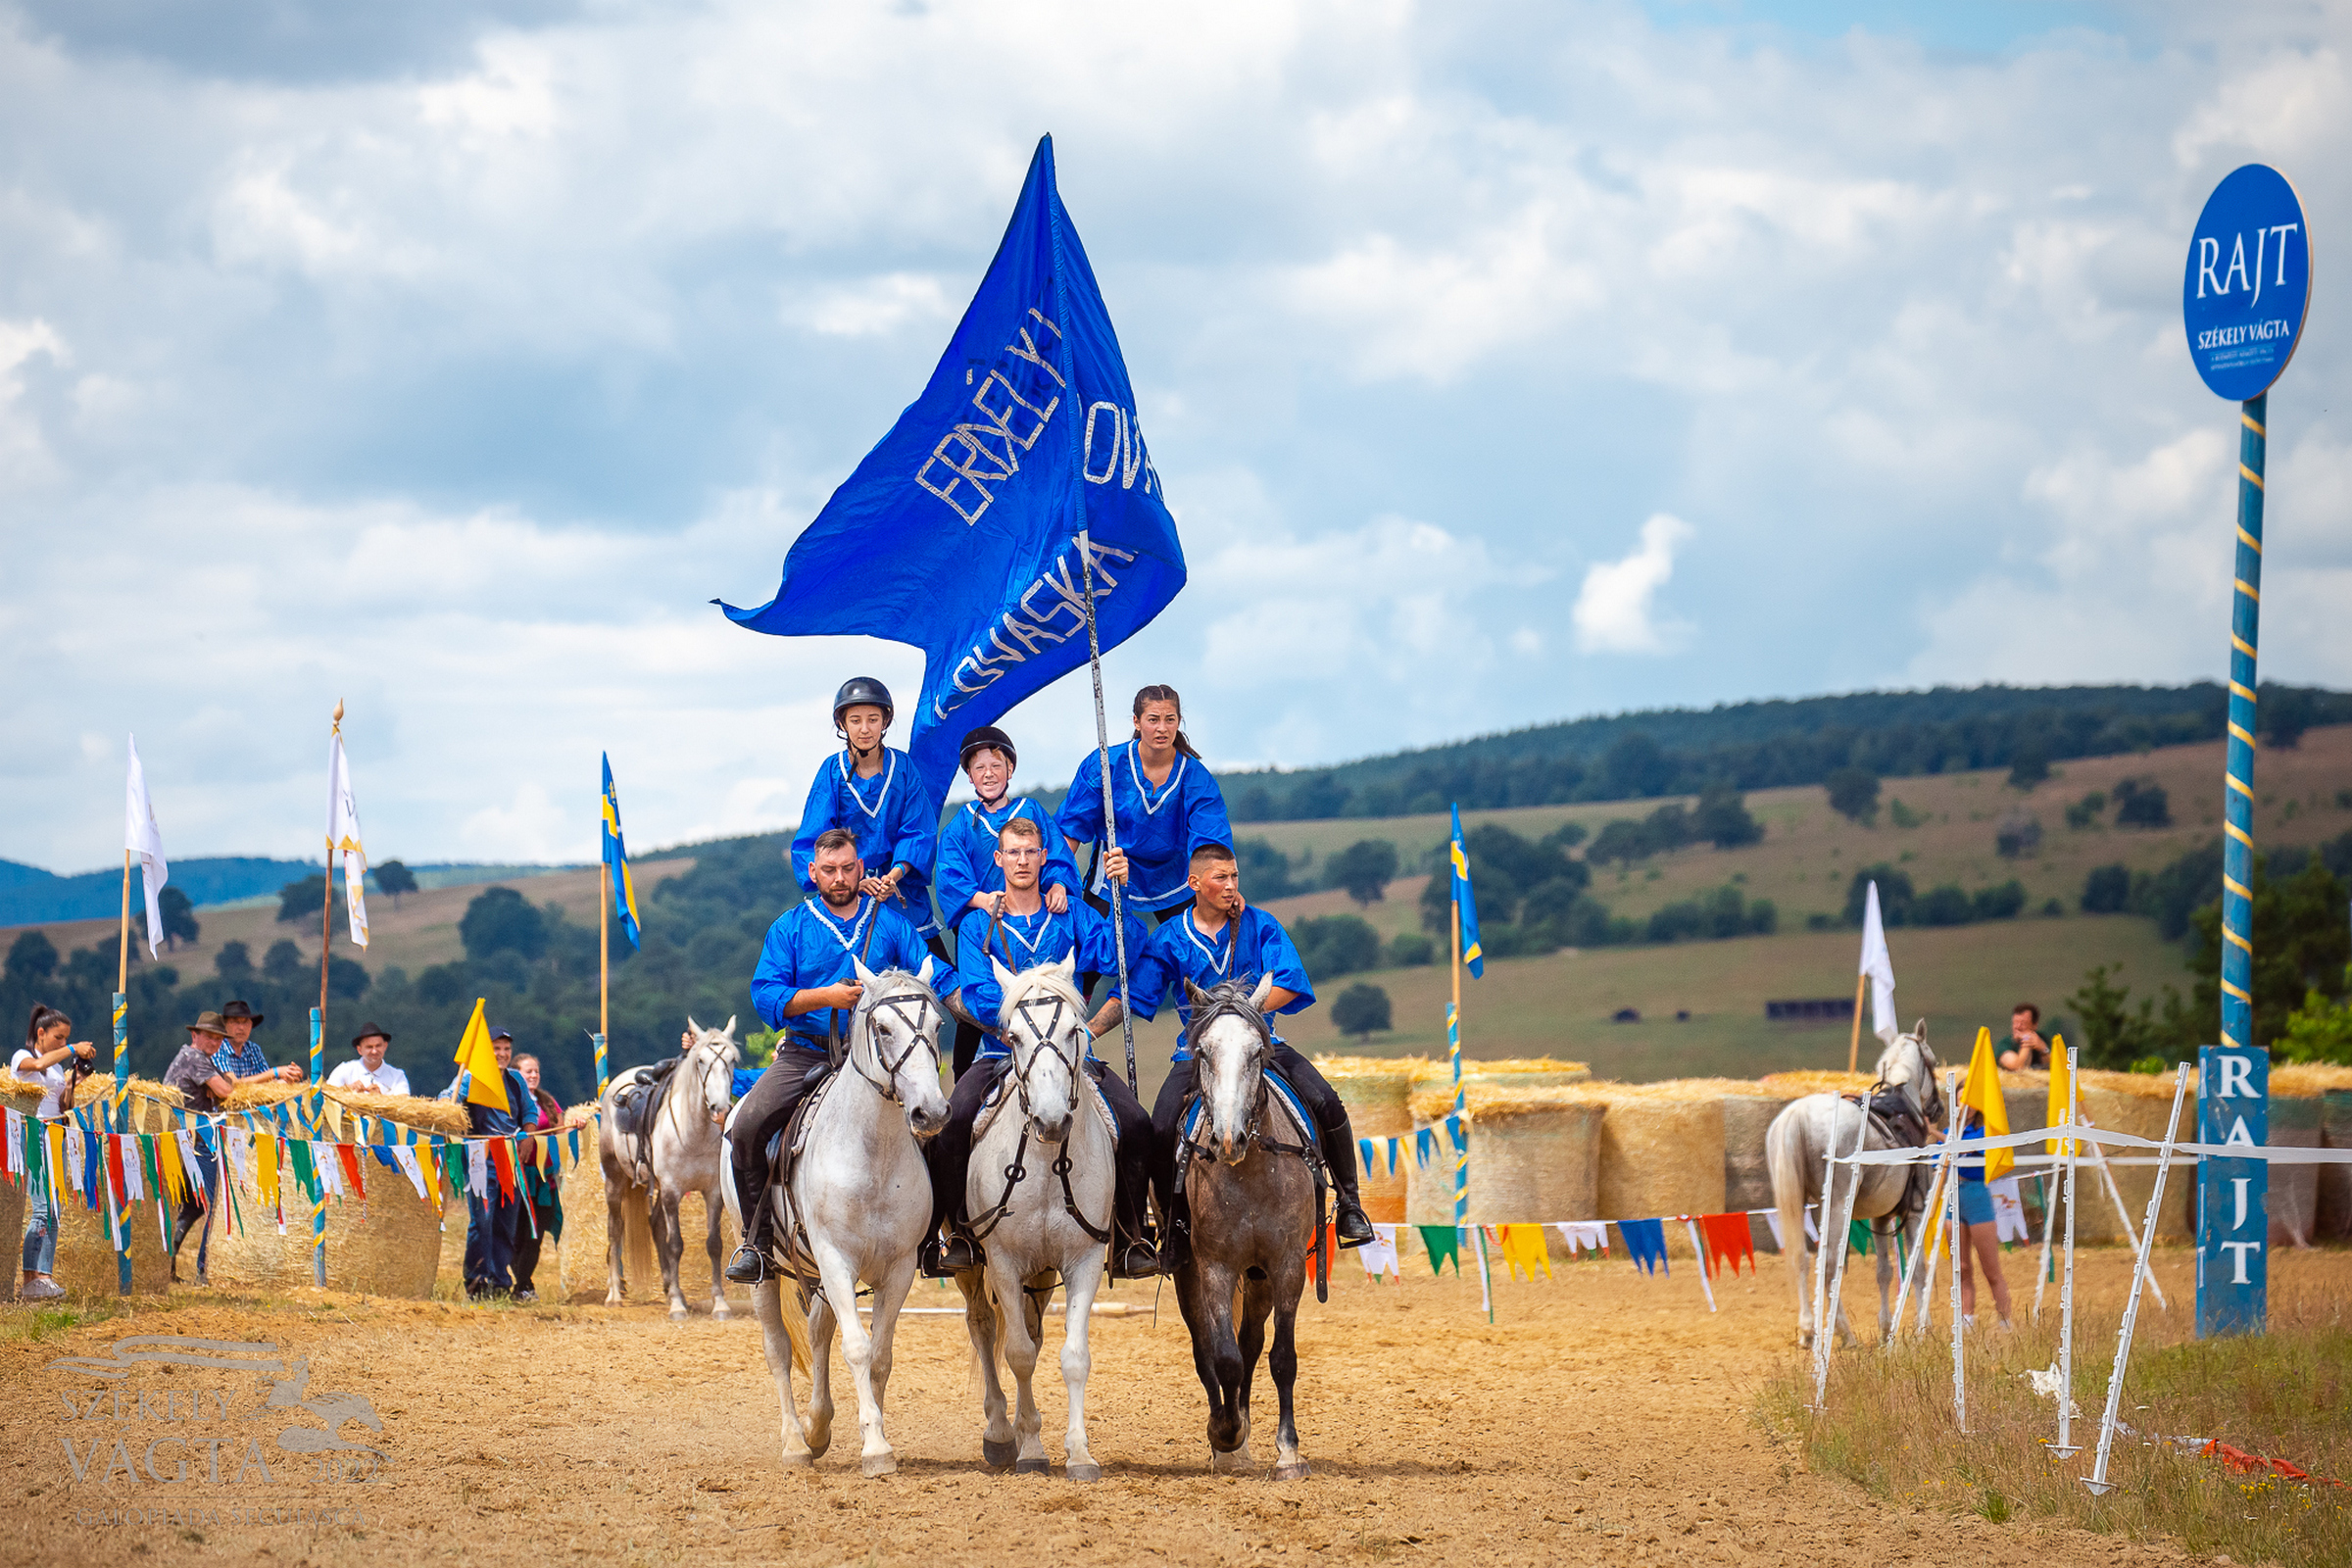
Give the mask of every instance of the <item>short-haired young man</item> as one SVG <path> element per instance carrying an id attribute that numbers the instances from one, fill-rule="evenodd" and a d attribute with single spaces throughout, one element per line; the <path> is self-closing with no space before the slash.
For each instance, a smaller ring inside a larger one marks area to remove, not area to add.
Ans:
<path id="1" fill-rule="evenodd" d="M 2004 1070 L 2045 1069 L 2050 1065 L 2051 1049 L 2038 1032 L 2039 1008 L 2033 1003 L 2019 1003 L 2012 1012 L 2011 1023 L 2012 1047 L 1998 1054 L 1997 1062 Z"/>

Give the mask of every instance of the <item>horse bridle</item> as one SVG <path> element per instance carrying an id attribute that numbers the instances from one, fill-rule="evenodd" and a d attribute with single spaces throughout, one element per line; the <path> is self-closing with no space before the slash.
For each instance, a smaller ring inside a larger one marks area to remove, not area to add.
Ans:
<path id="1" fill-rule="evenodd" d="M 1260 1130 L 1271 1092 L 1267 1080 L 1272 1044 L 1263 1013 L 1235 1000 L 1223 1000 L 1198 1012 L 1184 1038 L 1189 1049 L 1214 1020 L 1229 1015 L 1241 1017 L 1250 1026 L 1258 1081 L 1242 1133 L 1244 1139 L 1271 1152 L 1298 1155 L 1312 1167 L 1321 1163 L 1312 1143 L 1285 1144 L 1263 1136 Z M 1189 1134 L 1183 1134 L 1180 1161 L 1188 1165 L 1193 1152 L 1211 1152 L 1208 1146 Z M 1205 1097 L 1196 1082 L 1196 1096 L 1203 1102 L 1201 1128 L 1205 1130 L 1209 1119 Z M 1197 1048 L 1194 1052 L 1195 1061 L 1201 1059 Z"/>
<path id="2" fill-rule="evenodd" d="M 1012 1162 L 1004 1168 L 1005 1187 L 998 1202 L 968 1226 L 975 1243 L 984 1242 L 1008 1212 L 1016 1189 L 1026 1177 L 1025 1154 L 1031 1131 L 1030 1072 L 1042 1054 L 1051 1054 L 1070 1074 L 1072 1114 L 1079 1114 L 1081 1097 L 1078 1088 L 1080 1064 L 1063 1057 L 1058 1046 L 1060 1020 L 1069 1004 L 1063 996 L 1050 992 L 1045 998 L 1027 997 L 1012 1005 L 1040 1045 L 1012 1076 L 1023 1115 Z M 1086 1218 L 1076 1200 L 1071 1180 L 1072 1165 L 1065 1138 L 1050 1170 L 1059 1180 L 1065 1211 L 1093 1241 L 1107 1246 L 1112 1234 L 1108 1227 L 1099 1228 Z M 1040 1029 L 1033 1011 L 1050 1004 L 1053 1011 L 1045 1027 Z"/>
<path id="3" fill-rule="evenodd" d="M 868 1023 L 866 1032 L 872 1054 L 884 1076 L 879 1081 L 867 1072 L 852 1048 L 845 1054 L 852 1068 L 890 1102 L 904 1106 L 897 1083 L 898 1073 L 924 1043 L 935 1039 L 928 1023 L 933 999 L 928 990 L 916 995 L 894 995 L 877 998 L 862 1008 Z M 872 1012 L 885 1009 L 909 1031 L 909 1043 L 895 1059 L 884 1056 L 880 1044 L 880 1033 L 872 1025 Z M 907 1016 L 906 1007 L 917 1008 L 913 1017 Z"/>

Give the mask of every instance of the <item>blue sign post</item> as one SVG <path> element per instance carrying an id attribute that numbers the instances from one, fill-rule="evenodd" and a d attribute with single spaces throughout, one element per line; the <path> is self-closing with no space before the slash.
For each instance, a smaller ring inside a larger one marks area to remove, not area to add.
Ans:
<path id="1" fill-rule="evenodd" d="M 2203 1049 L 2200 1102 L 2201 1142 L 2263 1142 L 2267 1135 L 2267 1054 L 2252 1044 L 2252 781 L 2255 746 L 2259 604 L 2269 389 L 2290 361 L 2300 336 L 2309 300 L 2310 257 L 2305 217 L 2290 183 L 2267 166 L 2247 165 L 2228 175 L 2208 199 L 2192 237 L 2184 272 L 2182 317 L 2192 360 L 2209 390 L 2240 404 L 2241 438 L 2230 665 L 2221 979 L 2221 1047 Z M 2266 1311 L 2267 1165 L 2261 1161 L 2200 1159 L 2198 1334 L 2262 1332 Z M 2215 1133 L 2206 1118 L 2226 1112 L 2230 1122 Z"/>

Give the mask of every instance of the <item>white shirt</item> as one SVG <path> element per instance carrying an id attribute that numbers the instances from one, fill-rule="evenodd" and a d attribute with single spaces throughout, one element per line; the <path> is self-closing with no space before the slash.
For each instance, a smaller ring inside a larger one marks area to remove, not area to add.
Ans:
<path id="1" fill-rule="evenodd" d="M 343 1063 L 334 1068 L 327 1078 L 327 1086 L 347 1089 L 371 1088 L 387 1094 L 406 1096 L 411 1094 L 409 1080 L 404 1071 L 387 1061 L 370 1073 L 362 1060 L 355 1059 Z"/>
<path id="2" fill-rule="evenodd" d="M 68 1058 L 44 1068 L 36 1068 L 37 1054 L 28 1048 L 18 1051 L 11 1062 L 11 1071 L 21 1078 L 43 1085 L 44 1092 L 38 1113 L 41 1118 L 53 1120 L 65 1114 L 60 1102 L 69 1083 Z"/>

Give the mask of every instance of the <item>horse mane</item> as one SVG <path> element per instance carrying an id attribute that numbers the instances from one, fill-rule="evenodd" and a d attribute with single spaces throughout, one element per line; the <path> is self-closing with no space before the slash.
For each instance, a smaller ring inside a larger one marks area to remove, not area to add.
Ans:
<path id="1" fill-rule="evenodd" d="M 1262 1037 L 1270 1035 L 1264 1012 L 1250 1001 L 1258 983 L 1255 976 L 1245 975 L 1220 982 L 1214 987 L 1203 989 L 1187 982 L 1187 988 L 1192 997 L 1192 1019 L 1183 1036 L 1185 1045 L 1190 1048 L 1208 1024 L 1223 1016 L 1238 1016 Z"/>
<path id="2" fill-rule="evenodd" d="M 1061 975 L 1059 962 L 1039 965 L 1017 972 L 1004 992 L 1003 1007 L 1008 1009 L 1021 1000 L 1041 992 L 1069 1004 L 1084 1018 L 1085 1000 L 1072 982 Z"/>

